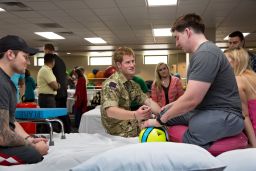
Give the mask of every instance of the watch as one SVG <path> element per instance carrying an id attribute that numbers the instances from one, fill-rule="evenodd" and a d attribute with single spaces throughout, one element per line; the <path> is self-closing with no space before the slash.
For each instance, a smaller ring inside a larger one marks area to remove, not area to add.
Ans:
<path id="1" fill-rule="evenodd" d="M 161 115 L 158 115 L 156 119 L 160 125 L 164 125 L 163 126 L 167 124 L 165 122 L 164 124 L 161 120 Z"/>

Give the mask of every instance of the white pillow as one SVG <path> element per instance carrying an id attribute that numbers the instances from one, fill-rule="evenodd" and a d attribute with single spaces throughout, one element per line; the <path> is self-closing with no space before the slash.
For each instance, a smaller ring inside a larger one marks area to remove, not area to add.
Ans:
<path id="1" fill-rule="evenodd" d="M 230 151 L 220 154 L 217 158 L 227 165 L 225 171 L 255 171 L 256 169 L 256 149 L 254 148 L 249 148 L 247 149 L 242 149 Z"/>
<path id="2" fill-rule="evenodd" d="M 135 144 L 123 146 L 119 148 L 112 149 L 101 154 L 93 157 L 81 164 L 70 170 L 75 171 L 141 171 L 139 170 L 148 171 L 182 171 L 180 170 L 189 171 L 205 171 L 209 170 L 213 171 L 220 171 L 224 170 L 225 166 L 219 160 L 214 157 L 207 151 L 199 146 L 189 144 L 166 142 L 154 142 L 152 143 L 145 143 Z"/>

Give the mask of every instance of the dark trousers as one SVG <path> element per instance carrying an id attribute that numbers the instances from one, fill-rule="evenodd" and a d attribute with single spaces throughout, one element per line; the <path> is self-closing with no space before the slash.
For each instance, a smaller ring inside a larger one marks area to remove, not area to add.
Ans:
<path id="1" fill-rule="evenodd" d="M 40 108 L 66 108 L 66 103 L 67 97 L 65 98 L 55 98 L 55 95 L 43 94 L 39 94 L 39 104 Z M 58 119 L 60 119 L 62 122 L 64 126 L 64 129 L 65 133 L 70 133 L 71 131 L 71 122 L 68 114 L 63 116 L 59 116 Z M 59 124 L 53 123 L 53 128 L 55 132 L 60 132 L 61 128 Z M 42 131 L 45 132 L 49 132 L 46 130 Z M 40 128 L 38 132 L 43 133 L 41 132 L 40 132 Z"/>
<path id="2" fill-rule="evenodd" d="M 51 94 L 39 94 L 38 101 L 40 108 L 56 108 L 55 95 Z"/>
<path id="3" fill-rule="evenodd" d="M 75 116 L 75 127 L 78 128 L 79 128 L 80 123 L 82 114 L 83 114 L 81 109 L 79 109 L 75 107 L 73 107 L 73 112 Z"/>
<path id="4" fill-rule="evenodd" d="M 69 116 L 68 114 L 66 115 L 57 117 L 63 122 L 64 126 L 64 129 L 65 133 L 70 133 L 71 131 L 71 121 Z M 66 102 L 67 104 L 67 97 L 61 97 L 63 98 L 57 97 L 59 98 L 55 97 L 56 105 L 57 108 L 65 108 L 67 107 Z"/>
<path id="5" fill-rule="evenodd" d="M 41 109 L 42 108 L 56 108 L 55 95 L 51 94 L 39 94 L 38 99 L 38 103 Z M 41 123 L 37 124 L 37 133 L 49 133 L 50 131 L 49 127 L 45 124 L 39 124 Z M 53 130 L 56 132 L 60 132 L 59 130 L 61 129 L 57 128 L 56 128 L 57 126 L 56 125 L 58 124 L 54 123 L 53 124 Z"/>
<path id="6" fill-rule="evenodd" d="M 43 158 L 41 155 L 34 147 L 30 146 L 21 146 L 17 147 L 0 147 L 0 157 L 4 159 L 1 162 L 0 160 L 0 165 L 11 166 L 9 165 L 26 164 L 31 164 L 39 162 L 43 160 Z M 12 157 L 13 158 L 13 162 L 12 160 L 7 161 L 9 160 L 7 159 Z"/>
<path id="7" fill-rule="evenodd" d="M 26 99 L 22 102 L 35 102 L 35 99 Z"/>

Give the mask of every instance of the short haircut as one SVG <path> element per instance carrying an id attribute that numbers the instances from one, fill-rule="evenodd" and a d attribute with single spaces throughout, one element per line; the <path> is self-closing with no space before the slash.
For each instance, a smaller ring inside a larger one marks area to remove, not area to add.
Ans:
<path id="1" fill-rule="evenodd" d="M 55 60 L 54 54 L 45 54 L 44 58 L 44 62 L 45 64 L 48 63 L 53 63 Z"/>
<path id="2" fill-rule="evenodd" d="M 120 64 L 123 60 L 123 56 L 126 55 L 131 55 L 135 57 L 134 51 L 130 48 L 128 47 L 120 47 L 114 52 L 113 59 L 116 64 L 116 62 L 120 62 Z"/>
<path id="3" fill-rule="evenodd" d="M 242 41 L 244 40 L 244 36 L 243 36 L 242 32 L 238 31 L 235 31 L 231 33 L 230 32 L 229 37 L 233 38 L 231 37 L 239 37 L 241 42 Z"/>
<path id="4" fill-rule="evenodd" d="M 187 28 L 189 27 L 193 29 L 196 33 L 204 33 L 205 29 L 205 26 L 201 17 L 198 15 L 194 13 L 190 13 L 182 16 L 177 19 L 174 23 L 171 30 L 173 32 L 175 31 L 182 32 Z"/>
<path id="5" fill-rule="evenodd" d="M 53 45 L 53 44 L 48 43 L 50 44 L 45 44 L 44 46 L 44 50 L 45 49 L 52 51 L 55 51 L 55 49 Z"/>

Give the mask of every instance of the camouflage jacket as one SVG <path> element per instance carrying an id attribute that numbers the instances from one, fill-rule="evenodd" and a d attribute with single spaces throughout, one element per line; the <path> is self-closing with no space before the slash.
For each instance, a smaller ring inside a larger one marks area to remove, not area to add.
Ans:
<path id="1" fill-rule="evenodd" d="M 131 137 L 138 136 L 138 135 L 140 131 L 138 121 L 134 119 L 135 120 L 120 120 L 108 117 L 106 113 L 105 109 L 109 107 L 114 106 L 125 109 L 126 110 L 130 110 L 131 102 L 135 100 L 140 104 L 143 104 L 147 98 L 148 98 L 146 94 L 144 94 L 138 84 L 137 84 L 132 80 L 127 80 L 125 76 L 120 72 L 117 72 L 103 82 L 102 90 L 101 107 L 101 115 L 102 123 L 108 133 L 113 135 L 117 135 L 125 137 Z"/>

